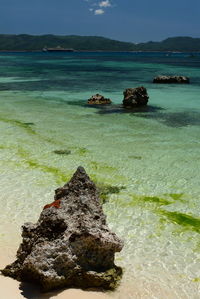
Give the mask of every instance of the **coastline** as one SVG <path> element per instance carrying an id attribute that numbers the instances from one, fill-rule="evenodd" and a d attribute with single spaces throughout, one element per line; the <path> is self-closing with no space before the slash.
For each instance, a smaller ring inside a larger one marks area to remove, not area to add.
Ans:
<path id="1" fill-rule="evenodd" d="M 71 52 L 65 51 L 59 51 L 51 52 L 46 51 L 46 52 L 41 49 L 35 50 L 27 50 L 23 49 L 25 50 L 0 50 L 0 54 L 3 53 L 47 53 L 53 54 L 51 53 L 65 53 L 69 54 L 74 53 L 135 53 L 133 54 L 142 53 L 161 53 L 166 54 L 164 53 L 177 54 L 194 54 L 198 55 L 200 54 L 200 50 L 198 51 L 193 50 L 191 51 L 181 51 L 165 50 L 161 51 L 157 50 L 153 51 L 145 50 L 132 50 L 134 51 L 127 50 L 123 50 L 119 51 L 119 50 L 114 51 L 108 50 L 75 50 Z"/>

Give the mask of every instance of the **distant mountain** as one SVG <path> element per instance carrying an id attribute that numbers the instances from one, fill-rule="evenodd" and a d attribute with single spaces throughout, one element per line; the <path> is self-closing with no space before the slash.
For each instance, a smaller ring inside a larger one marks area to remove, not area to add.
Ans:
<path id="1" fill-rule="evenodd" d="M 0 50 L 40 50 L 46 47 L 50 48 L 59 46 L 65 48 L 72 48 L 76 50 L 83 50 L 88 51 L 86 50 L 95 51 L 99 50 L 102 51 L 130 51 L 134 49 L 134 44 L 130 43 L 122 42 L 102 37 L 92 36 L 68 36 L 46 35 L 38 36 L 28 35 L 22 34 L 24 35 L 0 35 Z"/>
<path id="2" fill-rule="evenodd" d="M 176 37 L 168 38 L 160 42 L 155 42 L 151 41 L 149 42 L 136 44 L 128 42 L 123 42 L 102 37 L 94 36 L 78 36 L 72 35 L 68 36 L 48 35 L 41 35 L 39 36 L 23 34 L 17 35 L 12 35 L 0 34 L 0 50 L 15 51 L 20 51 L 24 50 L 29 51 L 41 50 L 45 47 L 51 48 L 59 46 L 65 48 L 72 48 L 79 51 L 183 51 L 181 52 L 188 51 L 190 52 L 195 51 L 200 51 L 200 38 L 182 37 Z"/>
<path id="3" fill-rule="evenodd" d="M 200 38 L 184 37 L 170 37 L 172 38 L 168 38 L 160 42 L 153 42 L 141 43 L 137 45 L 142 51 L 178 51 L 183 52 L 200 51 Z"/>

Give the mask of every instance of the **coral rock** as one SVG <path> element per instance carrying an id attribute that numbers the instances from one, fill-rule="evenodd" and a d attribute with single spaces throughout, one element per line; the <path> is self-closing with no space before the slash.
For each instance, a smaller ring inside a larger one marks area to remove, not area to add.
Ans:
<path id="1" fill-rule="evenodd" d="M 98 287 L 106 289 L 111 289 L 115 288 L 122 275 L 122 269 L 114 265 L 114 258 L 115 252 L 120 252 L 123 246 L 122 241 L 113 233 L 109 229 L 106 223 L 106 219 L 102 209 L 95 184 L 90 179 L 83 168 L 79 167 L 69 182 L 55 191 L 55 201 L 51 204 L 45 206 L 36 224 L 28 223 L 24 224 L 22 234 L 23 240 L 17 252 L 17 260 L 2 271 L 4 275 L 12 277 L 21 281 L 28 281 L 38 283 L 44 291 L 65 287 L 77 287 L 81 288 Z"/>
<path id="2" fill-rule="evenodd" d="M 147 105 L 149 97 L 147 93 L 147 91 L 145 87 L 141 86 L 139 87 L 133 88 L 129 88 L 125 90 L 123 94 L 124 94 L 123 106 L 126 107 L 138 107 Z"/>
<path id="3" fill-rule="evenodd" d="M 97 95 L 93 95 L 90 99 L 89 98 L 87 103 L 93 105 L 102 105 L 111 104 L 112 102 L 109 98 L 105 98 L 105 97 L 99 94 L 95 94 Z"/>
<path id="4" fill-rule="evenodd" d="M 190 83 L 190 81 L 188 77 L 182 76 L 165 76 L 161 75 L 163 76 L 158 76 L 154 78 L 153 83 L 177 83 L 186 84 Z"/>

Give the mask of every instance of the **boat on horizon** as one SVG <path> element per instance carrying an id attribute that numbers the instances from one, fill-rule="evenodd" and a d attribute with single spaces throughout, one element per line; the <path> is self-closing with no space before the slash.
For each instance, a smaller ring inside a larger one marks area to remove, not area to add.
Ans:
<path id="1" fill-rule="evenodd" d="M 65 48 L 58 46 L 54 48 L 49 48 L 45 47 L 41 50 L 43 50 L 43 52 L 72 52 L 76 51 L 72 48 Z"/>

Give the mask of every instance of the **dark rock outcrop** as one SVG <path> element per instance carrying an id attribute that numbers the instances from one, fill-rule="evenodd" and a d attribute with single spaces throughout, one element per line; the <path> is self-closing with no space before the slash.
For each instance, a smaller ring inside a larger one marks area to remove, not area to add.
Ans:
<path id="1" fill-rule="evenodd" d="M 138 107 L 147 105 L 149 97 L 147 93 L 147 91 L 145 87 L 141 86 L 139 87 L 133 88 L 129 88 L 125 90 L 123 94 L 124 94 L 123 106 L 127 108 L 130 107 Z"/>
<path id="2" fill-rule="evenodd" d="M 177 83 L 186 84 L 190 83 L 190 79 L 188 77 L 182 76 L 165 76 L 161 75 L 163 76 L 158 76 L 154 78 L 153 83 Z"/>
<path id="3" fill-rule="evenodd" d="M 52 152 L 58 155 L 70 155 L 71 153 L 71 151 L 66 149 L 62 150 L 55 150 Z"/>
<path id="4" fill-rule="evenodd" d="M 105 98 L 105 97 L 99 94 L 95 94 L 97 95 L 93 95 L 90 99 L 89 98 L 87 103 L 93 105 L 104 105 L 111 104 L 112 102 L 109 98 Z"/>
<path id="5" fill-rule="evenodd" d="M 114 258 L 115 252 L 121 251 L 123 244 L 114 233 L 111 232 L 106 224 L 106 219 L 102 209 L 95 184 L 90 179 L 83 168 L 79 167 L 69 182 L 55 191 L 55 198 L 54 202 L 45 206 L 36 224 L 28 223 L 24 224 L 22 234 L 23 240 L 17 252 L 17 260 L 0 272 L 5 275 L 12 277 L 21 281 L 28 281 L 38 283 L 44 291 L 65 287 L 77 287 L 81 288 L 98 287 L 106 289 L 111 289 L 115 288 L 122 275 L 122 269 L 114 265 Z"/>

